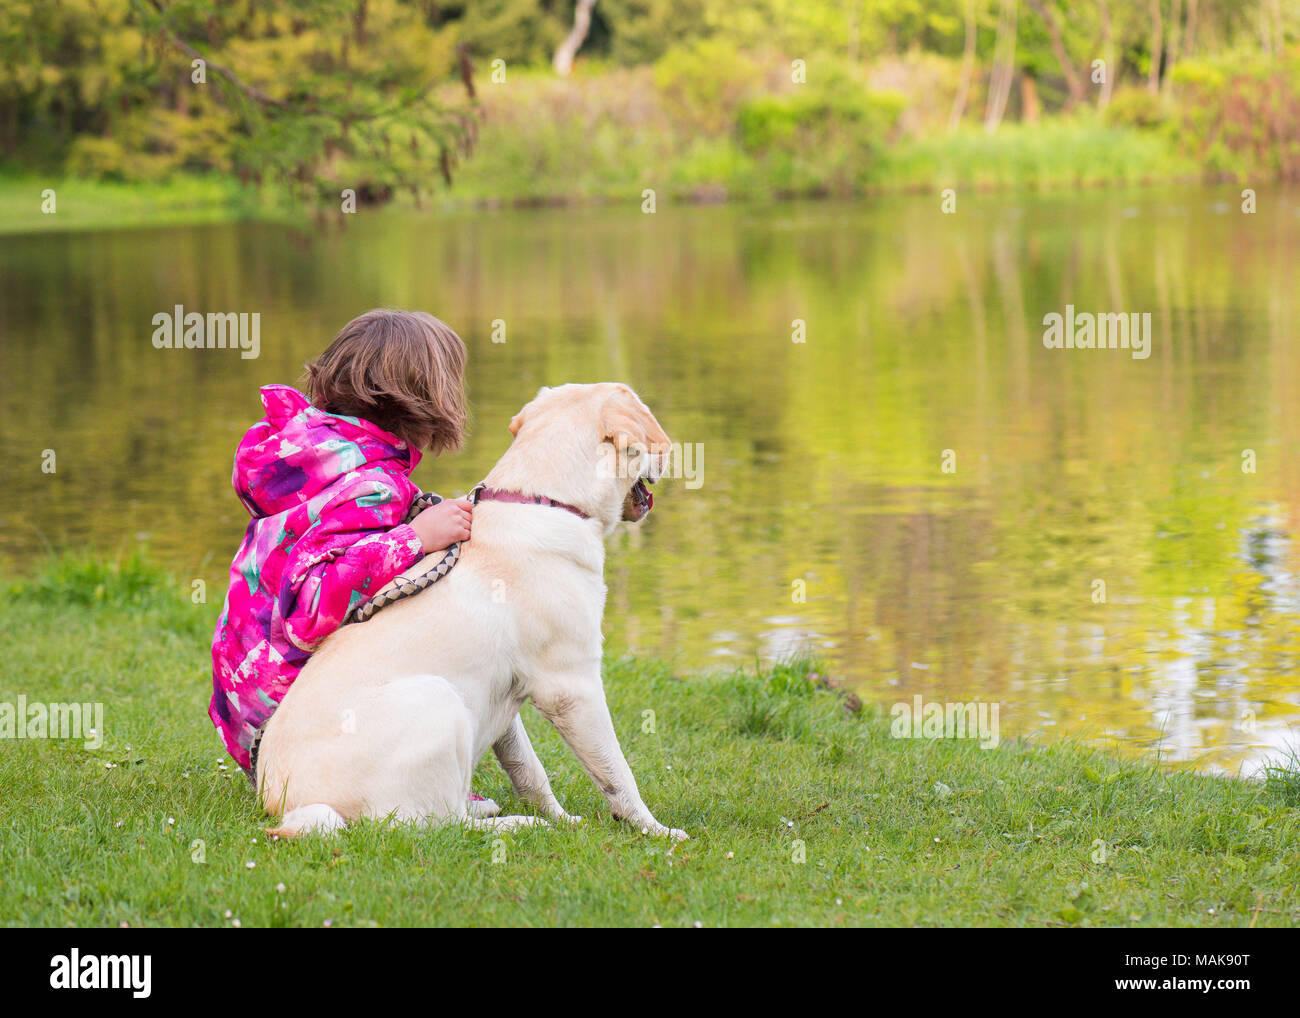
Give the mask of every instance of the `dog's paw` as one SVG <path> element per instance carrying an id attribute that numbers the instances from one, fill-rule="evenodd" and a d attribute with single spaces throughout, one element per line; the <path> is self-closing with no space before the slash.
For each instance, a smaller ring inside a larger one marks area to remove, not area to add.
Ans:
<path id="1" fill-rule="evenodd" d="M 466 805 L 470 816 L 476 818 L 490 818 L 501 814 L 500 806 L 492 799 L 479 796 L 471 793 Z"/>
<path id="2" fill-rule="evenodd" d="M 644 835 L 660 837 L 667 837 L 676 842 L 686 840 L 690 837 L 685 831 L 678 829 L 672 829 L 660 825 L 654 826 L 643 826 L 640 832 Z"/>

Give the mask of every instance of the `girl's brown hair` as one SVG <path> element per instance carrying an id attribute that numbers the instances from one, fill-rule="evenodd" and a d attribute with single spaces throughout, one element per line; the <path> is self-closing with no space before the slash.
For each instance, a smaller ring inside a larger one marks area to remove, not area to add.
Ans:
<path id="1" fill-rule="evenodd" d="M 443 322 L 424 312 L 375 308 L 349 322 L 314 363 L 307 365 L 307 386 L 313 405 L 327 412 L 360 417 L 396 435 L 417 448 L 427 448 L 435 453 L 460 447 L 466 432 L 466 414 L 463 380 L 467 349 L 460 337 Z"/>

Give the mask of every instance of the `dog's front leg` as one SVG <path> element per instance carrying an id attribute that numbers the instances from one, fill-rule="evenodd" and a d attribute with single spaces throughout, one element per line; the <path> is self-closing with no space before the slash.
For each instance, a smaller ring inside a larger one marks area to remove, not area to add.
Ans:
<path id="1" fill-rule="evenodd" d="M 657 821 L 641 798 L 634 777 L 621 749 L 603 693 L 597 681 L 596 690 L 576 695 L 569 692 L 541 702 L 535 697 L 533 702 L 561 734 L 593 781 L 605 797 L 615 817 L 625 820 L 646 833 L 681 840 L 688 837 L 684 831 L 668 828 Z"/>
<path id="2" fill-rule="evenodd" d="M 545 770 L 535 752 L 520 716 L 516 714 L 506 733 L 493 744 L 493 751 L 510 780 L 515 793 L 523 800 L 539 808 L 545 816 L 557 821 L 578 822 L 582 819 L 568 814 L 554 796 Z"/>

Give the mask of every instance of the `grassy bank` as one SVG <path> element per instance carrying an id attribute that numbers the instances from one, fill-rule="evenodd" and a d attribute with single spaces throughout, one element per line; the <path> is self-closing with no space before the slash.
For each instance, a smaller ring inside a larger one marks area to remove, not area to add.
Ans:
<path id="1" fill-rule="evenodd" d="M 694 835 L 675 849 L 614 823 L 573 757 L 530 707 L 525 719 L 562 802 L 588 820 L 576 828 L 527 831 L 501 838 L 453 829 L 417 831 L 367 822 L 331 841 L 269 842 L 246 782 L 232 770 L 205 715 L 209 684 L 207 644 L 216 606 L 190 604 L 190 587 L 135 559 L 115 566 L 66 560 L 27 582 L 5 581 L 0 649 L 6 663 L 0 702 L 100 701 L 104 704 L 103 747 L 53 740 L 6 741 L 0 749 L 0 921 L 6 924 L 185 925 L 621 924 L 1154 925 L 1289 926 L 1300 920 L 1299 797 L 1292 776 L 1263 785 L 1164 771 L 1067 745 L 1043 749 L 1010 742 L 988 751 L 969 740 L 893 740 L 887 718 L 869 709 L 854 717 L 834 694 L 812 687 L 804 664 L 762 672 L 684 676 L 657 662 L 610 661 L 606 684 L 615 722 L 647 802 L 660 818 Z M 495 762 L 482 764 L 475 788 L 519 811 Z"/>
<path id="2" fill-rule="evenodd" d="M 532 136 L 502 125 L 486 126 L 478 153 L 462 165 L 452 187 L 437 194 L 439 208 L 572 204 L 641 203 L 644 189 L 654 188 L 658 202 L 731 201 L 938 191 L 946 187 L 981 190 L 1044 190 L 1160 183 L 1195 179 L 1195 171 L 1156 136 L 1092 122 L 1010 125 L 994 136 L 973 129 L 946 136 L 903 141 L 883 152 L 859 185 L 842 186 L 818 165 L 790 156 L 775 167 L 765 165 L 729 139 L 700 137 L 677 146 L 608 124 L 595 128 L 596 146 L 583 148 L 588 129 L 580 122 L 540 124 Z M 158 182 L 112 182 L 12 174 L 0 177 L 0 234 L 89 229 L 179 225 L 256 218 L 309 222 L 315 212 L 289 209 L 282 200 L 217 176 L 177 177 Z M 56 214 L 42 213 L 42 194 L 47 187 L 56 190 Z M 850 152 L 834 156 L 842 168 L 852 162 Z M 334 205 L 318 214 L 332 217 L 339 211 Z M 398 198 L 395 207 L 412 207 L 408 199 Z"/>
<path id="3" fill-rule="evenodd" d="M 28 233 L 48 231 L 165 226 L 273 216 L 280 207 L 272 194 L 262 194 L 232 178 L 215 175 L 178 176 L 156 182 L 125 182 L 93 180 L 27 173 L 0 174 L 0 234 Z M 42 211 L 50 207 L 46 190 L 53 190 L 53 212 Z"/>

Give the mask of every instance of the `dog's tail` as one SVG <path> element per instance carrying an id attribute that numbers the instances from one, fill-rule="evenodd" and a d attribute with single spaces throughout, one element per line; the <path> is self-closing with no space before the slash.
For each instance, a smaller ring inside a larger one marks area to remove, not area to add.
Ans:
<path id="1" fill-rule="evenodd" d="M 306 834 L 316 833 L 324 835 L 332 834 L 344 826 L 346 821 L 337 811 L 327 804 L 317 803 L 294 808 L 283 816 L 281 826 L 275 829 L 267 829 L 266 833 L 276 837 L 291 838 Z"/>

